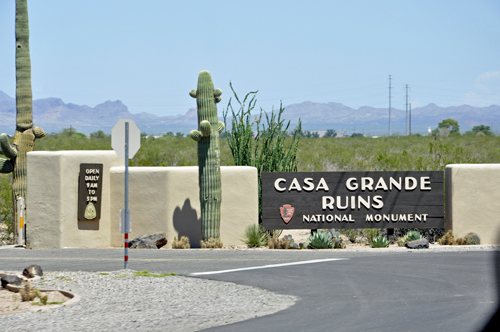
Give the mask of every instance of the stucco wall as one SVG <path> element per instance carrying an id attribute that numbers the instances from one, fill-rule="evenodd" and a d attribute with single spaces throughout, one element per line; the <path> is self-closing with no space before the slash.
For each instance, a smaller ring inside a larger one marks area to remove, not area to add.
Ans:
<path id="1" fill-rule="evenodd" d="M 445 174 L 446 210 L 446 226 L 447 230 L 451 229 L 455 237 L 462 237 L 471 232 L 476 233 L 479 237 L 482 244 L 500 244 L 500 215 L 499 211 L 500 205 L 500 164 L 458 164 L 446 166 Z"/>
<path id="2" fill-rule="evenodd" d="M 171 248 L 174 236 L 188 236 L 192 247 L 199 247 L 201 238 L 201 228 L 198 177 L 198 166 L 192 167 L 129 167 L 129 207 L 132 217 L 132 231 L 129 238 L 140 235 L 158 232 L 165 232 L 168 240 L 167 248 Z M 255 167 L 221 167 L 222 196 L 221 211 L 221 239 L 224 245 L 237 245 L 241 244 L 240 238 L 247 226 L 258 222 L 258 194 L 257 171 Z M 111 171 L 112 196 L 111 207 L 111 240 L 112 246 L 118 247 L 123 246 L 123 234 L 119 233 L 119 210 L 124 208 L 124 167 L 113 167 Z"/>
<path id="3" fill-rule="evenodd" d="M 53 152 L 37 151 L 28 153 L 27 162 L 27 202 L 26 209 L 27 233 L 30 246 L 35 249 L 50 248 L 76 247 L 87 248 L 110 247 L 110 180 L 109 169 L 114 166 L 124 166 L 124 161 L 119 158 L 114 151 L 59 151 Z M 78 180 L 81 163 L 103 163 L 101 219 L 97 221 L 78 221 Z"/>
<path id="4" fill-rule="evenodd" d="M 118 157 L 114 151 L 58 151 L 56 152 L 29 152 L 28 157 L 28 186 L 26 219 L 28 239 L 31 248 L 42 249 L 72 247 L 87 248 L 124 247 L 123 235 L 119 231 L 119 210 L 124 207 L 124 161 Z M 199 247 L 201 227 L 198 180 L 198 167 L 129 167 L 129 208 L 132 214 L 132 232 L 128 238 L 161 231 L 166 233 L 168 241 L 167 247 L 170 248 L 174 237 L 185 235 L 190 238 L 192 247 Z M 236 245 L 241 244 L 239 239 L 247 225 L 258 223 L 258 188 L 256 167 L 221 167 L 222 194 L 221 215 L 221 239 L 225 245 Z M 101 209 L 101 219 L 97 221 L 78 221 L 78 180 L 81 163 L 103 163 Z"/>

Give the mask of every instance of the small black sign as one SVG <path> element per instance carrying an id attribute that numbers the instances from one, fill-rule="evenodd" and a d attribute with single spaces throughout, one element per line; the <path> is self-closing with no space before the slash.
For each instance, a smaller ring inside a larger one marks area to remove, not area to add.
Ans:
<path id="1" fill-rule="evenodd" d="M 80 164 L 79 183 L 78 208 L 78 220 L 100 220 L 101 206 L 102 180 L 103 164 Z"/>
<path id="2" fill-rule="evenodd" d="M 263 225 L 265 229 L 303 229 L 352 228 L 421 228 L 444 227 L 444 210 L 443 171 L 406 171 L 384 172 L 375 171 L 373 172 L 266 172 L 262 173 L 262 211 Z"/>

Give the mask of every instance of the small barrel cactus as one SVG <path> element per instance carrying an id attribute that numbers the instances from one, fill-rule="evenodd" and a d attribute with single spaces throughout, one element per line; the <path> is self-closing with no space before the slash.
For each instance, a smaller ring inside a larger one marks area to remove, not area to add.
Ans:
<path id="1" fill-rule="evenodd" d="M 468 233 L 465 237 L 467 240 L 467 244 L 470 245 L 478 245 L 480 244 L 480 240 L 477 234 L 470 232 L 472 233 Z"/>
<path id="2" fill-rule="evenodd" d="M 211 76 L 208 71 L 201 71 L 199 75 L 197 89 L 189 92 L 190 96 L 197 99 L 198 121 L 198 129 L 192 130 L 189 135 L 194 140 L 198 143 L 198 156 L 200 197 L 202 232 L 202 240 L 207 242 L 210 237 L 216 239 L 220 237 L 220 217 L 221 195 L 220 158 L 219 139 L 219 135 L 224 129 L 224 123 L 218 120 L 216 104 L 221 101 L 222 90 L 214 88 Z"/>
<path id="3" fill-rule="evenodd" d="M 174 240 L 172 244 L 172 249 L 190 249 L 190 245 L 189 238 L 185 236 L 181 236 L 180 240 L 177 240 L 177 237 L 174 237 Z"/>

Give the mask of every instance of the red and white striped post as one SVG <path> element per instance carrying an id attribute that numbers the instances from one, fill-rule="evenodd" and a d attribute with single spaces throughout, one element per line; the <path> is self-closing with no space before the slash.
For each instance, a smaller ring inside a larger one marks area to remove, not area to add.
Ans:
<path id="1" fill-rule="evenodd" d="M 25 235 L 25 225 L 24 214 L 25 210 L 24 199 L 23 197 L 19 197 L 18 200 L 18 216 L 19 220 L 18 223 L 19 227 L 18 238 L 18 246 L 22 246 L 25 245 L 25 240 L 26 242 Z"/>

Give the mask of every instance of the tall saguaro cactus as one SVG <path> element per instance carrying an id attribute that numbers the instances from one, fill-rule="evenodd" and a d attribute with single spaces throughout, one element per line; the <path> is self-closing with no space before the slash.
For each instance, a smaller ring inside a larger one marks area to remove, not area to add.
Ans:
<path id="1" fill-rule="evenodd" d="M 16 24 L 15 28 L 16 48 L 16 106 L 17 110 L 16 119 L 16 129 L 12 146 L 10 145 L 6 134 L 0 134 L 0 150 L 6 158 L 0 158 L 0 173 L 7 173 L 13 172 L 13 179 L 12 190 L 13 196 L 14 220 L 17 220 L 18 213 L 16 201 L 20 197 L 26 198 L 26 175 L 27 167 L 26 160 L 28 152 L 33 151 L 36 139 L 45 136 L 45 132 L 39 126 L 33 127 L 32 104 L 31 73 L 31 68 L 29 46 L 29 26 L 27 0 L 16 0 Z M 14 227 L 14 236 L 17 237 L 17 227 Z"/>
<path id="2" fill-rule="evenodd" d="M 221 101 L 222 90 L 218 89 L 214 89 L 214 85 L 209 71 L 201 71 L 199 75 L 197 89 L 189 92 L 190 96 L 197 99 L 198 121 L 198 130 L 192 130 L 189 135 L 194 140 L 198 142 L 198 156 L 200 197 L 202 229 L 202 240 L 207 242 L 209 238 L 220 238 L 220 216 L 221 194 L 220 160 L 219 135 L 224 129 L 224 122 L 218 121 L 216 103 Z"/>

